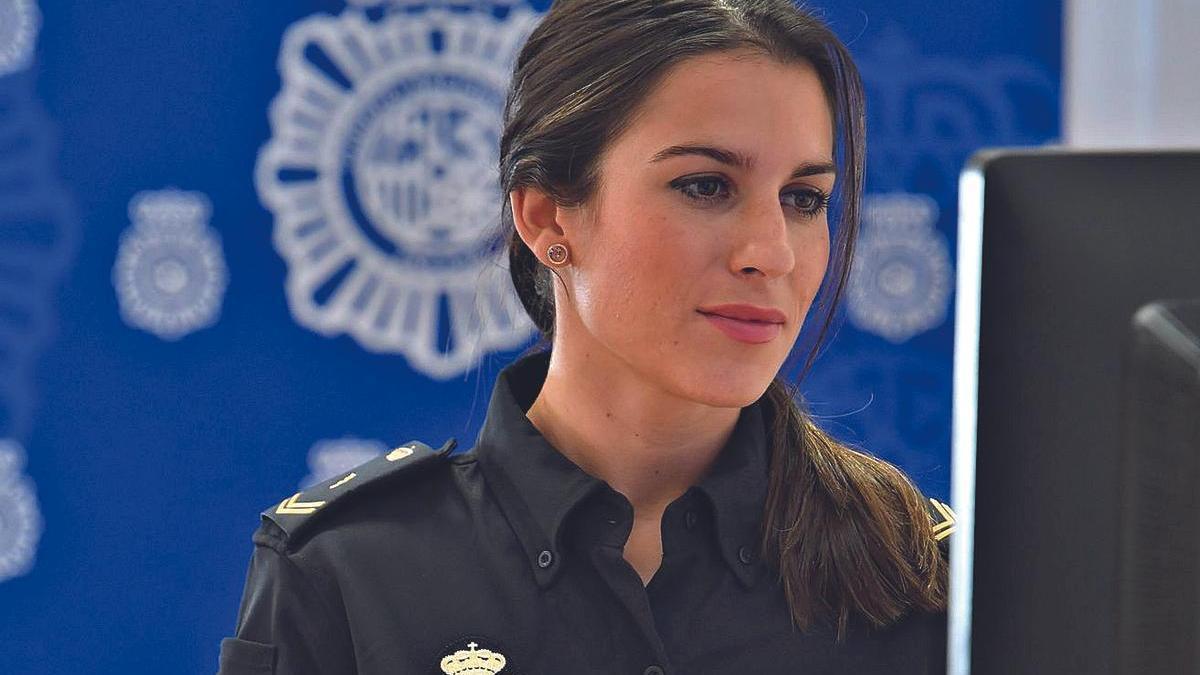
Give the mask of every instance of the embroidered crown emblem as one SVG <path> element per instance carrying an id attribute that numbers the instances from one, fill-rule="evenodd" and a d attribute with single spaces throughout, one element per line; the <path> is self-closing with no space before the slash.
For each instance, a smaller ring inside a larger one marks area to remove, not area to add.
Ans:
<path id="1" fill-rule="evenodd" d="M 447 675 L 493 675 L 503 670 L 506 664 L 506 658 L 501 654 L 485 649 L 477 651 L 478 643 L 471 642 L 467 645 L 469 650 L 460 650 L 443 658 L 440 663 L 441 671 Z"/>

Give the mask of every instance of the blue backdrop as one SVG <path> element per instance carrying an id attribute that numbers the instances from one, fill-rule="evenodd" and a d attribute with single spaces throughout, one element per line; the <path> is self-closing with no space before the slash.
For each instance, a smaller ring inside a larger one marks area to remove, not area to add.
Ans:
<path id="1" fill-rule="evenodd" d="M 231 633 L 259 511 L 300 488 L 406 440 L 474 440 L 495 375 L 533 335 L 498 268 L 479 256 L 480 238 L 500 199 L 492 172 L 507 61 L 547 2 L 498 2 L 447 11 L 408 1 L 203 2 L 0 0 L 0 669 L 7 673 L 214 673 L 219 639 Z M 831 0 L 823 10 L 859 60 L 869 94 L 869 195 L 856 274 L 836 338 L 803 388 L 814 410 L 835 433 L 903 466 L 932 497 L 948 498 L 951 347 L 957 173 L 968 154 L 981 146 L 1042 143 L 1057 135 L 1061 3 L 1038 0 Z"/>

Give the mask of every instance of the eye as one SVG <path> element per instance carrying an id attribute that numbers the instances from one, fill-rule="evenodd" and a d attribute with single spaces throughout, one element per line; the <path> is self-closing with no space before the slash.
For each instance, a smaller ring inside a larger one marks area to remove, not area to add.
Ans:
<path id="1" fill-rule="evenodd" d="M 829 206 L 829 195 L 822 191 L 809 188 L 789 191 L 781 195 L 785 198 L 793 197 L 792 205 L 800 214 L 809 217 L 814 217 L 820 214 Z"/>
<path id="2" fill-rule="evenodd" d="M 703 203 L 715 203 L 728 197 L 728 184 L 723 178 L 712 176 L 705 176 L 696 178 L 680 179 L 671 183 L 671 187 L 678 190 L 691 199 Z"/>

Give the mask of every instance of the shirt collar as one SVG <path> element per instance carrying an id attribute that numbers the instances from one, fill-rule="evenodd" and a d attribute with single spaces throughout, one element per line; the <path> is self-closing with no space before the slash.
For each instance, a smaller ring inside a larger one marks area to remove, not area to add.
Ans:
<path id="1" fill-rule="evenodd" d="M 604 489 L 607 483 L 587 473 L 551 446 L 525 415 L 539 393 L 549 365 L 549 351 L 522 357 L 502 370 L 493 389 L 486 417 L 476 445 L 476 456 L 501 507 L 520 540 L 539 585 L 544 588 L 553 582 L 562 566 L 562 528 L 572 511 L 590 494 Z M 746 587 L 753 584 L 761 567 L 758 560 L 759 531 L 767 483 L 767 444 L 761 400 L 743 409 L 734 430 L 712 467 L 696 487 L 708 497 L 716 517 L 717 533 L 723 557 L 735 575 Z"/>

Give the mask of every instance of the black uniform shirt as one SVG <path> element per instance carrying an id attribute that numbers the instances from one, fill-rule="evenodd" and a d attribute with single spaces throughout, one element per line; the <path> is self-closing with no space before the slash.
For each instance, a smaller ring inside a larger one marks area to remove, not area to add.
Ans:
<path id="1" fill-rule="evenodd" d="M 793 630 L 778 578 L 756 557 L 759 524 L 766 492 L 768 446 L 762 400 L 743 409 L 733 433 L 706 476 L 666 508 L 662 521 L 663 562 L 647 586 L 622 555 L 634 513 L 626 498 L 555 451 L 525 416 L 546 377 L 547 353 L 521 359 L 501 371 L 476 448 L 455 456 L 414 442 L 268 509 L 258 531 L 234 638 L 222 641 L 220 673 L 350 674 L 578 675 L 917 674 L 944 672 L 945 614 L 912 614 L 887 630 L 873 631 L 854 621 L 845 642 L 836 643 L 831 629 Z"/>

